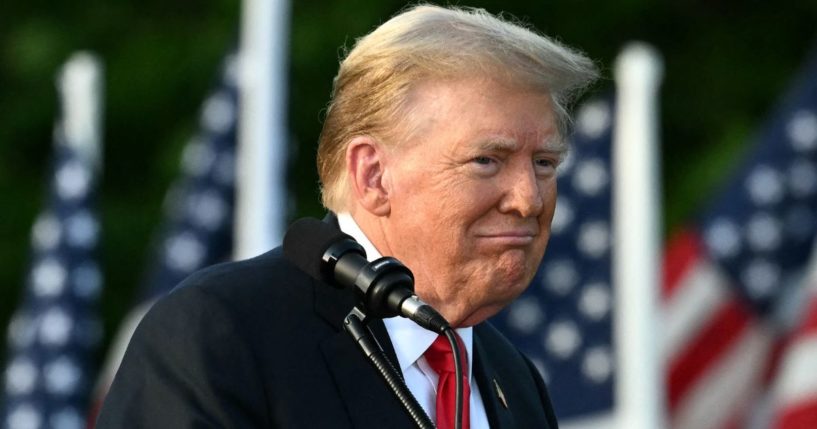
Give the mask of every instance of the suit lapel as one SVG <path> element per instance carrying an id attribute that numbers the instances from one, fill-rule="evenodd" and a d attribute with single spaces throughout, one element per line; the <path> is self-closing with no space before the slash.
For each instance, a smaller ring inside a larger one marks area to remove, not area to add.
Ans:
<path id="1" fill-rule="evenodd" d="M 384 428 L 402 428 L 409 429 L 413 427 L 412 422 L 384 381 L 347 334 L 340 332 L 326 341 L 320 346 L 337 387 L 340 397 L 346 407 L 352 427 L 377 429 Z"/>
<path id="2" fill-rule="evenodd" d="M 407 429 L 414 428 L 413 423 L 381 376 L 348 334 L 342 329 L 343 321 L 356 303 L 352 292 L 343 290 L 339 290 L 317 281 L 312 281 L 315 300 L 315 312 L 338 331 L 321 343 L 321 349 L 328 367 L 336 384 L 341 399 L 345 405 L 352 427 L 378 429 L 384 428 Z M 391 362 L 397 362 L 397 357 L 384 325 L 379 319 L 369 324 L 375 338 Z M 322 220 L 338 228 L 337 217 L 331 212 Z"/>
<path id="3" fill-rule="evenodd" d="M 513 415 L 510 411 L 503 389 L 503 381 L 494 368 L 491 361 L 490 356 L 480 338 L 479 331 L 479 324 L 474 329 L 474 339 L 473 376 L 477 383 L 489 422 L 490 427 L 494 429 L 499 428 L 513 428 L 517 427 L 514 421 Z"/>
<path id="4" fill-rule="evenodd" d="M 347 410 L 352 427 L 377 429 L 384 428 L 413 428 L 412 422 L 396 398 L 380 375 L 351 338 L 342 328 L 342 321 L 354 305 L 354 300 L 350 292 L 333 289 L 329 286 L 313 280 L 313 289 L 315 293 L 315 311 L 328 323 L 334 327 L 337 332 L 322 342 L 320 347 L 327 365 L 338 389 L 339 395 Z M 398 361 L 382 321 L 377 320 L 370 324 L 376 339 L 392 362 Z"/>

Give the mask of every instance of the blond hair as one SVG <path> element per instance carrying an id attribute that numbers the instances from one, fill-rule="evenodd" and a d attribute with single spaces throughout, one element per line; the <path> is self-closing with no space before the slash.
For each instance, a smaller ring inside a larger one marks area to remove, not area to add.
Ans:
<path id="1" fill-rule="evenodd" d="M 348 143 L 354 136 L 369 135 L 385 143 L 392 138 L 404 115 L 410 90 L 420 81 L 431 79 L 455 79 L 459 77 L 483 76 L 497 78 L 551 95 L 560 135 L 566 135 L 570 120 L 566 109 L 579 92 L 595 79 L 597 73 L 593 62 L 581 53 L 521 25 L 493 15 L 481 9 L 419 5 L 398 14 L 358 41 L 340 65 L 320 138 L 317 157 L 318 172 L 322 185 L 322 201 L 325 207 L 336 212 L 349 210 L 349 186 L 345 171 L 345 154 Z"/>

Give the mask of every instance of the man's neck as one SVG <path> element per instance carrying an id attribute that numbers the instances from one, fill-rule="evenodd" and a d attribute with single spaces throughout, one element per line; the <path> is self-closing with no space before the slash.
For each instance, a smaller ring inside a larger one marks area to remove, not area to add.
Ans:
<path id="1" fill-rule="evenodd" d="M 405 371 L 407 367 L 415 363 L 436 338 L 436 334 L 425 330 L 407 319 L 396 317 L 383 320 L 385 324 L 393 343 L 398 359 L 401 370 Z M 338 222 L 341 230 L 355 239 L 365 249 L 368 261 L 372 261 L 383 256 L 373 244 L 352 215 L 347 212 L 337 213 Z M 466 346 L 468 359 L 469 377 L 471 367 L 472 347 L 472 328 L 458 328 L 457 332 L 464 341 Z"/>

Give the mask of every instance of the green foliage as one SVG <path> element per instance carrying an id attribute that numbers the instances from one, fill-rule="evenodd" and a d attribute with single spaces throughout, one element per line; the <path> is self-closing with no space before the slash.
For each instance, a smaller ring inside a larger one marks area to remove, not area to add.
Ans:
<path id="1" fill-rule="evenodd" d="M 160 207 L 165 190 L 176 173 L 181 147 L 195 129 L 199 105 L 213 80 L 222 55 L 238 43 L 240 2 L 219 0 L 45 2 L 32 1 L 4 3 L 0 12 L 0 192 L 3 203 L 0 252 L 0 283 L 5 285 L 0 303 L 0 327 L 19 301 L 27 263 L 29 229 L 46 191 L 52 127 L 57 111 L 54 75 L 59 66 L 74 50 L 87 49 L 99 54 L 106 66 L 104 183 L 101 192 L 105 286 L 103 306 L 107 330 L 110 334 L 129 305 L 146 261 L 148 240 L 160 220 Z M 476 0 L 467 4 L 496 12 L 505 11 L 568 44 L 582 48 L 601 65 L 606 77 L 594 91 L 611 89 L 614 55 L 630 40 L 639 39 L 655 44 L 665 58 L 665 78 L 662 93 L 663 181 L 667 232 L 682 224 L 711 194 L 746 148 L 746 143 L 797 71 L 815 37 L 816 2 L 787 4 L 783 2 L 691 1 L 665 2 L 584 0 L 535 2 L 528 0 Z M 405 2 L 390 0 L 301 0 L 292 4 L 289 111 L 293 153 L 289 175 L 295 205 L 291 216 L 320 215 L 314 157 L 322 115 L 343 48 L 403 7 Z"/>

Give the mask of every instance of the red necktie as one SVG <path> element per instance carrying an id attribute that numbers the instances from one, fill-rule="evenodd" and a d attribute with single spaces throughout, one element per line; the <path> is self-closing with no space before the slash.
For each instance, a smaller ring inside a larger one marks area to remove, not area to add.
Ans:
<path id="1" fill-rule="evenodd" d="M 424 354 L 429 365 L 439 376 L 436 401 L 436 416 L 438 429 L 454 429 L 456 409 L 456 382 L 455 369 L 451 347 L 446 337 L 441 335 L 434 342 Z M 470 429 L 469 409 L 470 387 L 468 380 L 468 372 L 466 354 L 466 349 L 459 336 L 455 334 L 461 353 L 461 358 L 463 373 L 463 410 L 462 429 Z"/>

